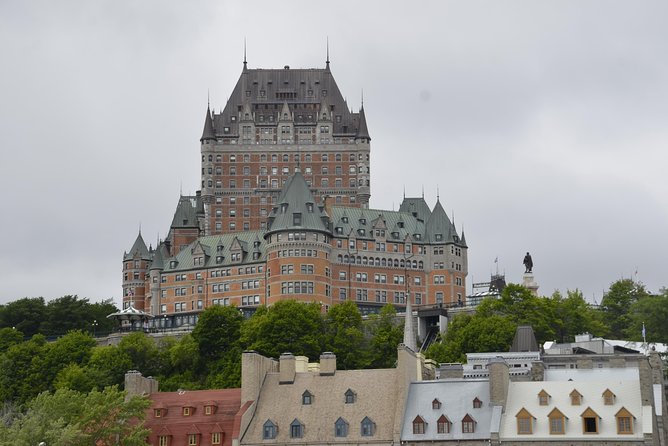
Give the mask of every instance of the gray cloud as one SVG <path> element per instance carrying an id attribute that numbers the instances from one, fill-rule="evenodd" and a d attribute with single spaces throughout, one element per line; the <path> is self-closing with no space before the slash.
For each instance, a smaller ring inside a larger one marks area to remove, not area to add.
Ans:
<path id="1" fill-rule="evenodd" d="M 362 88 L 372 140 L 372 207 L 397 208 L 405 186 L 408 195 L 424 194 L 434 204 L 438 187 L 445 208 L 465 230 L 469 246 L 469 283 L 488 279 L 497 256 L 510 281 L 521 281 L 522 256 L 528 249 L 534 254 L 536 277 L 543 293 L 578 288 L 596 300 L 613 280 L 635 274 L 653 291 L 666 284 L 668 200 L 665 175 L 668 107 L 668 32 L 664 23 L 668 6 L 660 1 L 496 2 L 457 1 L 411 4 L 396 2 L 340 2 L 335 6 L 303 1 L 280 4 L 262 1 L 250 8 L 246 2 L 25 2 L 12 0 L 0 3 L 0 183 L 5 196 L 0 228 L 4 247 L 0 260 L 3 282 L 0 303 L 26 296 L 58 297 L 70 293 L 97 299 L 120 296 L 120 259 L 141 226 L 147 243 L 165 235 L 180 191 L 191 194 L 199 184 L 199 143 L 208 89 L 215 108 L 223 106 L 240 72 L 244 36 L 248 42 L 249 64 L 254 67 L 323 66 L 326 35 L 330 40 L 332 69 L 350 107 L 359 108 Z"/>

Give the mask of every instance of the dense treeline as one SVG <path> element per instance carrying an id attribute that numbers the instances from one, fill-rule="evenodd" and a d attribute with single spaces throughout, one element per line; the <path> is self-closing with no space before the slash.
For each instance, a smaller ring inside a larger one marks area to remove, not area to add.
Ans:
<path id="1" fill-rule="evenodd" d="M 397 324 L 395 309 L 388 304 L 379 314 L 364 321 L 353 301 L 335 305 L 324 315 L 318 303 L 306 304 L 293 301 L 282 301 L 268 308 L 262 307 L 250 318 L 244 319 L 238 308 L 215 306 L 203 311 L 193 332 L 178 339 L 168 337 L 156 339 L 138 331 L 123 337 L 117 346 L 98 347 L 89 332 L 72 331 L 52 342 L 48 342 L 43 334 L 36 334 L 26 341 L 17 328 L 0 328 L 0 401 L 22 405 L 44 391 L 67 389 L 84 392 L 123 384 L 124 373 L 129 370 L 140 370 L 144 375 L 158 378 L 162 390 L 239 387 L 240 383 L 240 359 L 242 350 L 251 349 L 274 358 L 287 351 L 315 359 L 324 351 L 332 351 L 337 354 L 339 368 L 392 367 L 396 359 L 396 347 L 403 337 L 402 327 Z"/>
<path id="2" fill-rule="evenodd" d="M 105 316 L 118 311 L 111 298 L 101 302 L 91 303 L 86 298 L 80 299 L 75 295 L 67 295 L 47 302 L 42 297 L 34 298 L 23 298 L 4 305 L 0 305 L 0 328 L 14 328 L 28 338 L 36 334 L 41 334 L 48 337 L 63 335 L 72 330 L 78 330 L 98 334 L 108 334 L 114 327 L 114 322 Z"/>
<path id="3" fill-rule="evenodd" d="M 451 323 L 445 336 L 429 348 L 426 355 L 440 362 L 464 362 L 466 353 L 473 352 L 508 351 L 518 325 L 532 325 L 539 345 L 547 341 L 566 342 L 573 341 L 575 335 L 588 332 L 596 336 L 618 339 L 642 341 L 642 328 L 645 323 L 647 342 L 659 342 L 668 343 L 668 327 L 665 323 L 668 316 L 668 290 L 664 289 L 657 295 L 650 295 L 643 286 L 626 278 L 613 283 L 605 294 L 599 307 L 590 306 L 579 291 L 568 291 L 566 297 L 557 292 L 550 297 L 535 297 L 527 289 L 517 285 L 508 285 L 503 291 L 499 300 L 485 300 L 472 315 L 464 314 L 456 316 Z"/>

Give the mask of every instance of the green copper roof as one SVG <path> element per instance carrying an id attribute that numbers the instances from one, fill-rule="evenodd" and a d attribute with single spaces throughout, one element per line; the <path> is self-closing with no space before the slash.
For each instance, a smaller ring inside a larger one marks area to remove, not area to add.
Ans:
<path id="1" fill-rule="evenodd" d="M 331 207 L 334 236 L 347 236 L 352 233 L 356 238 L 373 238 L 372 229 L 381 228 L 385 229 L 387 239 L 403 240 L 409 235 L 415 240 L 422 240 L 424 235 L 424 223 L 412 215 L 408 213 L 396 211 L 341 207 Z"/>
<path id="2" fill-rule="evenodd" d="M 426 229 L 425 240 L 431 243 L 444 243 L 447 241 L 454 241 L 454 236 L 457 235 L 451 222 L 444 210 L 439 200 L 437 200 L 436 204 L 426 223 Z"/>
<path id="3" fill-rule="evenodd" d="M 308 230 L 329 232 L 326 222 L 328 218 L 327 214 L 317 205 L 308 185 L 301 172 L 296 172 L 288 181 L 283 188 L 276 205 L 272 210 L 268 219 L 268 229 L 267 234 L 287 230 Z"/>
<path id="4" fill-rule="evenodd" d="M 404 197 L 404 199 L 400 206 L 399 211 L 408 213 L 414 216 L 418 219 L 426 222 L 431 214 L 429 207 L 423 197 L 417 198 L 408 198 Z"/>
<path id="5" fill-rule="evenodd" d="M 198 210 L 203 206 L 198 202 L 201 202 L 201 198 L 197 196 L 181 196 L 171 224 L 171 228 L 195 228 L 199 227 L 198 217 L 197 219 Z"/>

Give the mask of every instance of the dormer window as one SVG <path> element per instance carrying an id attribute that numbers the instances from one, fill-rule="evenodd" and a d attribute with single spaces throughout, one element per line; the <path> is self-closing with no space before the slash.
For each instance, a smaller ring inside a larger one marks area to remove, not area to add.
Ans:
<path id="1" fill-rule="evenodd" d="M 355 403 L 356 397 L 356 396 L 355 392 L 350 389 L 348 389 L 345 393 L 345 403 L 347 404 L 351 404 Z"/>
<path id="2" fill-rule="evenodd" d="M 549 431 L 551 435 L 560 435 L 565 433 L 565 422 L 566 418 L 564 414 L 560 410 L 555 407 L 548 415 L 549 423 Z"/>
<path id="3" fill-rule="evenodd" d="M 477 409 L 482 407 L 482 402 L 477 396 L 473 401 L 473 408 Z"/>
<path id="4" fill-rule="evenodd" d="M 182 415 L 185 417 L 191 416 L 192 412 L 192 408 L 188 406 L 182 408 Z"/>
<path id="5" fill-rule="evenodd" d="M 370 418 L 366 417 L 361 421 L 361 435 L 364 436 L 372 436 L 376 433 L 375 432 L 376 425 Z"/>
<path id="6" fill-rule="evenodd" d="M 582 396 L 578 391 L 574 389 L 570 394 L 571 401 L 571 405 L 580 405 L 582 400 Z"/>
<path id="7" fill-rule="evenodd" d="M 340 417 L 336 420 L 335 425 L 335 437 L 343 438 L 341 437 L 347 437 L 348 434 L 349 426 L 348 422 L 344 419 Z"/>
<path id="8" fill-rule="evenodd" d="M 583 434 L 598 434 L 599 430 L 598 431 L 599 421 L 600 418 L 597 413 L 593 411 L 589 406 L 581 415 L 583 424 Z"/>
<path id="9" fill-rule="evenodd" d="M 438 241 L 442 241 L 443 239 L 443 238 L 442 234 L 435 234 L 435 240 Z"/>
<path id="10" fill-rule="evenodd" d="M 161 408 L 158 408 L 154 409 L 154 416 L 155 418 L 159 418 L 163 416 L 163 409 Z"/>
<path id="11" fill-rule="evenodd" d="M 313 203 L 307 203 L 307 211 L 310 213 L 312 213 L 314 209 Z"/>
<path id="12" fill-rule="evenodd" d="M 432 409 L 436 410 L 441 408 L 441 403 L 438 399 L 434 399 L 432 402 Z"/>
<path id="13" fill-rule="evenodd" d="M 174 260 L 173 260 L 171 261 L 170 262 L 170 268 L 173 269 L 177 267 L 178 262 Z"/>
<path id="14" fill-rule="evenodd" d="M 539 404 L 542 406 L 546 406 L 550 403 L 549 402 L 551 396 L 544 390 L 541 390 L 538 395 L 539 400 Z"/>
<path id="15" fill-rule="evenodd" d="M 613 405 L 615 400 L 615 395 L 610 389 L 606 389 L 603 393 L 602 395 L 604 399 L 604 404 L 607 405 Z"/>
<path id="16" fill-rule="evenodd" d="M 451 423 L 449 419 L 444 415 L 441 415 L 437 421 L 437 432 L 440 434 L 445 434 L 450 433 L 451 429 Z"/>
<path id="17" fill-rule="evenodd" d="M 524 407 L 516 414 L 517 424 L 517 433 L 521 435 L 533 434 L 533 422 L 534 418 Z"/>
<path id="18" fill-rule="evenodd" d="M 277 430 L 277 425 L 270 420 L 268 420 L 264 423 L 263 428 L 263 439 L 265 440 L 270 439 L 274 439 L 276 438 Z"/>
<path id="19" fill-rule="evenodd" d="M 293 438 L 303 438 L 304 426 L 298 419 L 294 419 L 290 426 L 290 437 Z"/>
<path id="20" fill-rule="evenodd" d="M 293 213 L 293 225 L 296 226 L 301 226 L 302 222 L 302 214 L 300 213 Z"/>
<path id="21" fill-rule="evenodd" d="M 633 434 L 633 421 L 635 417 L 625 408 L 623 406 L 615 415 L 617 427 L 617 433 L 621 435 L 626 435 Z"/>
<path id="22" fill-rule="evenodd" d="M 217 245 L 217 252 L 222 252 L 224 250 L 224 246 L 222 245 Z"/>
<path id="23" fill-rule="evenodd" d="M 344 223 L 348 223 L 348 218 L 347 216 L 343 216 L 342 218 L 342 222 Z"/>
<path id="24" fill-rule="evenodd" d="M 302 404 L 305 405 L 311 405 L 313 400 L 313 396 L 307 389 L 302 395 Z"/>
<path id="25" fill-rule="evenodd" d="M 468 414 L 466 414 L 462 420 L 462 432 L 465 433 L 474 433 L 475 431 L 476 423 L 475 419 Z"/>
<path id="26" fill-rule="evenodd" d="M 216 263 L 220 264 L 221 263 L 223 262 L 223 256 L 219 256 L 221 255 L 217 256 L 216 257 Z"/>
<path id="27" fill-rule="evenodd" d="M 413 421 L 413 434 L 420 435 L 425 433 L 425 426 L 426 424 L 423 418 L 418 415 Z"/>

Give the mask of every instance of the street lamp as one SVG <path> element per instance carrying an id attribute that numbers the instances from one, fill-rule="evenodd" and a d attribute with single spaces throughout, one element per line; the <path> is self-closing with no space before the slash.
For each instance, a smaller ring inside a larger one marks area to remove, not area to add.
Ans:
<path id="1" fill-rule="evenodd" d="M 92 323 L 93 335 L 93 337 L 96 337 L 96 328 L 98 324 L 96 320 L 95 319 Z"/>

